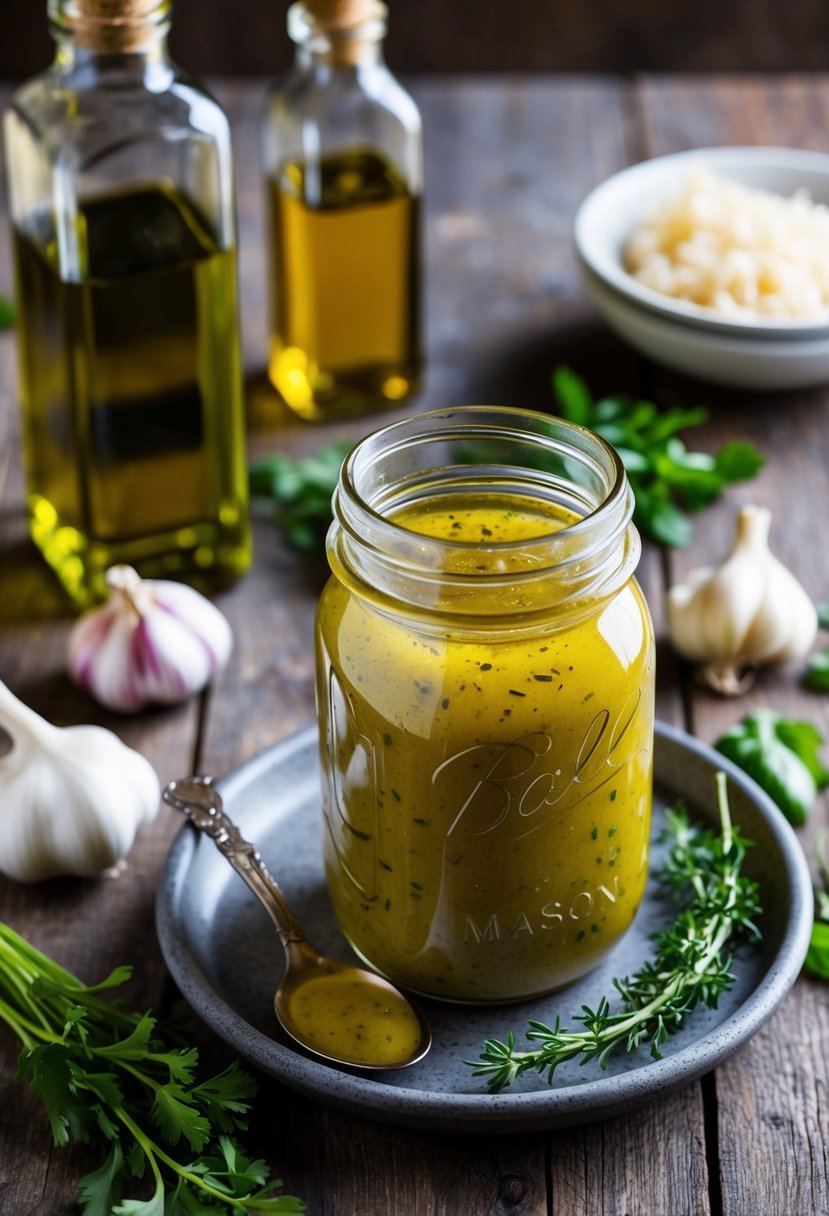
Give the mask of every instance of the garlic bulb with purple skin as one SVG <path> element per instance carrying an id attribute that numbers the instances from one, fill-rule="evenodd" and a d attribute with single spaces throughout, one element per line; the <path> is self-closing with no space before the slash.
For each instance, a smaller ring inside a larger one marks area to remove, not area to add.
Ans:
<path id="1" fill-rule="evenodd" d="M 201 594 L 185 584 L 164 580 L 142 580 L 130 566 L 114 566 L 105 574 L 110 597 L 103 605 L 84 614 L 71 629 L 68 646 L 68 667 L 73 680 L 109 709 L 131 713 L 152 704 L 181 702 L 201 690 L 227 661 L 233 645 L 232 631 L 225 616 Z"/>

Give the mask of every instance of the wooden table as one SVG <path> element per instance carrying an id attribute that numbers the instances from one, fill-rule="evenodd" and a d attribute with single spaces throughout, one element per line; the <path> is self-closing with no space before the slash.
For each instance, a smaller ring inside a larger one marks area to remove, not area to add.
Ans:
<path id="1" fill-rule="evenodd" d="M 729 436 L 746 436 L 766 450 L 770 463 L 755 482 L 735 488 L 700 517 L 693 548 L 667 554 L 648 545 L 639 571 L 660 635 L 658 716 L 709 741 L 753 706 L 766 704 L 829 729 L 829 700 L 801 691 L 796 668 L 765 675 L 739 704 L 717 700 L 691 686 L 664 643 L 663 592 L 684 571 L 725 551 L 736 505 L 753 500 L 773 509 L 773 546 L 816 599 L 829 598 L 829 392 L 817 390 L 789 395 L 739 395 L 681 379 L 639 360 L 603 329 L 582 292 L 569 237 L 575 207 L 590 187 L 630 162 L 674 150 L 725 143 L 783 144 L 827 150 L 829 78 L 558 78 L 434 78 L 413 83 L 424 116 L 427 154 L 428 374 L 425 391 L 407 410 L 478 401 L 548 407 L 551 367 L 564 360 L 586 375 L 596 391 L 647 392 L 667 404 L 710 404 L 712 415 L 698 442 L 709 450 Z M 349 1118 L 265 1081 L 256 1105 L 253 1137 L 287 1185 L 318 1216 L 799 1216 L 829 1212 L 826 1147 L 829 1021 L 829 988 L 802 978 L 781 1009 L 744 1050 L 702 1081 L 623 1118 L 565 1132 L 496 1138 L 437 1136 Z M 253 574 L 219 600 L 236 630 L 235 657 L 210 694 L 180 708 L 127 719 L 109 717 L 71 686 L 62 669 L 70 615 L 25 537 L 13 341 L 0 337 L 0 678 L 36 709 L 59 723 L 103 722 L 151 759 L 163 782 L 197 768 L 222 773 L 313 719 L 311 615 L 324 572 L 289 551 L 268 521 L 257 523 L 257 557 Z M 59 882 L 31 889 L 0 880 L 0 915 L 91 983 L 125 960 L 137 964 L 129 998 L 166 1013 L 181 1004 L 154 943 L 153 898 L 169 844 L 179 825 L 166 809 L 140 839 L 127 874 L 117 881 Z M 240 191 L 242 308 L 250 389 L 252 450 L 308 453 L 324 442 L 366 430 L 370 423 L 313 427 L 286 417 L 263 380 L 265 333 L 261 193 L 257 177 L 256 124 L 262 88 L 225 82 L 216 87 L 235 127 Z M 45 1114 L 14 1081 L 16 1046 L 3 1030 L 0 1034 L 0 1209 L 5 1216 L 70 1212 L 74 1180 L 89 1162 L 82 1152 L 51 1149 Z M 224 1048 L 196 1026 L 206 1052 L 223 1059 Z M 3 257 L 0 290 L 10 287 L 9 261 Z"/>

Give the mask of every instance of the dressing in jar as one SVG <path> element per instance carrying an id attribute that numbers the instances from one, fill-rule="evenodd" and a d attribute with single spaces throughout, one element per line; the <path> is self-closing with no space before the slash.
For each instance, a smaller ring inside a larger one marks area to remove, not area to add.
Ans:
<path id="1" fill-rule="evenodd" d="M 588 431 L 543 414 L 492 407 L 466 407 L 413 417 L 377 432 L 358 444 L 343 465 L 328 548 L 333 573 L 320 600 L 317 624 L 318 705 L 323 777 L 324 850 L 327 879 L 338 920 L 357 954 L 391 980 L 423 994 L 466 1003 L 522 1000 L 564 986 L 595 966 L 630 925 L 644 893 L 647 871 L 652 775 L 654 652 L 650 616 L 633 575 L 641 547 L 631 520 L 633 500 L 621 462 L 611 447 Z"/>

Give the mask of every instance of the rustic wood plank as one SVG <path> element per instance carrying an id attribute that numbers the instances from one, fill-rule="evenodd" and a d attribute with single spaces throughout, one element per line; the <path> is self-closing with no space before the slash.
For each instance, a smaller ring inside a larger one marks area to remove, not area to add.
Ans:
<path id="1" fill-rule="evenodd" d="M 829 1210 L 825 1153 L 819 1130 L 826 1117 L 825 1098 L 827 1083 L 825 986 L 801 978 L 779 1013 L 739 1054 L 718 1069 L 714 1080 L 723 1213 L 727 1216 Z M 691 568 L 720 558 L 730 546 L 735 512 L 742 503 L 756 502 L 772 509 L 772 550 L 799 578 L 815 601 L 829 593 L 829 527 L 824 509 L 829 451 L 829 392 L 821 390 L 788 394 L 736 393 L 661 372 L 656 377 L 662 401 L 709 404 L 712 416 L 700 439 L 707 451 L 736 436 L 750 439 L 768 454 L 768 465 L 756 480 L 730 489 L 722 501 L 701 515 L 693 547 L 670 558 L 670 579 L 679 579 Z M 794 78 L 712 82 L 645 80 L 641 91 L 644 124 L 650 153 L 655 154 L 690 146 L 729 143 L 787 144 L 824 149 L 823 132 L 829 97 L 826 79 Z M 754 707 L 768 706 L 792 717 L 813 721 L 829 736 L 829 700 L 805 691 L 800 683 L 803 662 L 762 672 L 750 694 L 736 700 L 719 699 L 692 685 L 685 670 L 691 727 L 709 743 Z M 816 826 L 827 823 L 826 799 L 822 796 L 811 826 L 798 832 L 805 849 Z"/>

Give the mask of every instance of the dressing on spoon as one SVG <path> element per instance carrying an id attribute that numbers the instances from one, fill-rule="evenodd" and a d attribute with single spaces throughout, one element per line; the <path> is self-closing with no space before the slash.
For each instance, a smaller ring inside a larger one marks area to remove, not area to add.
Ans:
<path id="1" fill-rule="evenodd" d="M 431 1034 L 423 1017 L 394 985 L 369 970 L 321 956 L 310 944 L 294 918 L 282 892 L 269 873 L 254 845 L 246 841 L 227 814 L 211 777 L 193 777 L 171 782 L 164 791 L 164 801 L 184 814 L 213 841 L 264 906 L 274 924 L 285 951 L 286 970 L 274 998 L 274 1010 L 281 1027 L 297 1044 L 326 1061 L 367 1069 L 394 1069 L 407 1067 L 423 1058 L 431 1046 Z"/>

